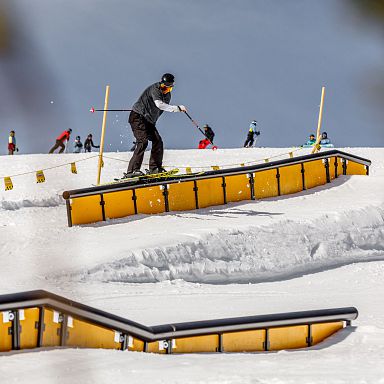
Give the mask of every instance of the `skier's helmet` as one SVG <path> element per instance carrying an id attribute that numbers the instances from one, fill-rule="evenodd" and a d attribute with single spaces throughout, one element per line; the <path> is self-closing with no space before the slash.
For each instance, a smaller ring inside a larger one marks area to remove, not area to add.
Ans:
<path id="1" fill-rule="evenodd" d="M 71 134 L 72 131 L 71 127 L 70 129 L 69 127 L 68 132 L 70 132 Z"/>
<path id="2" fill-rule="evenodd" d="M 314 140 L 315 136 L 314 134 L 310 134 L 309 138 L 310 137 L 311 140 L 313 138 Z"/>
<path id="3" fill-rule="evenodd" d="M 80 136 L 76 136 L 76 140 L 80 140 Z"/>
<path id="4" fill-rule="evenodd" d="M 162 75 L 161 80 L 161 84 L 163 84 L 168 87 L 173 87 L 175 78 L 174 75 L 173 75 L 169 73 L 166 73 Z"/>
<path id="5" fill-rule="evenodd" d="M 322 132 L 322 136 L 323 138 L 327 138 L 327 132 Z"/>
<path id="6" fill-rule="evenodd" d="M 252 120 L 251 124 L 255 125 L 256 126 L 257 125 L 257 121 L 256 120 Z"/>

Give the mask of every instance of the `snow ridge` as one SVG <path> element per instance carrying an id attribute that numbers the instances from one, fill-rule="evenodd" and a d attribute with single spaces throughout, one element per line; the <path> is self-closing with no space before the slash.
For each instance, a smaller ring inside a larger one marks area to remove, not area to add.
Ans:
<path id="1" fill-rule="evenodd" d="M 64 277 L 79 281 L 91 281 L 141 283 L 180 279 L 190 282 L 219 284 L 259 282 L 292 277 L 302 274 L 314 272 L 356 262 L 384 259 L 384 206 L 376 207 L 371 206 L 364 209 L 328 214 L 313 220 L 283 220 L 268 226 L 252 227 L 240 230 L 222 230 L 205 236 L 200 240 L 192 242 L 185 242 L 174 246 L 149 248 L 128 253 L 126 257 L 113 262 L 103 263 L 95 267 Z"/>
<path id="2" fill-rule="evenodd" d="M 25 199 L 15 200 L 6 200 L 4 199 L 0 201 L 0 209 L 7 211 L 12 211 L 24 208 L 39 207 L 46 207 L 44 208 L 52 207 L 56 207 L 65 204 L 64 198 L 60 195 L 48 195 L 48 196 L 40 198 Z"/>

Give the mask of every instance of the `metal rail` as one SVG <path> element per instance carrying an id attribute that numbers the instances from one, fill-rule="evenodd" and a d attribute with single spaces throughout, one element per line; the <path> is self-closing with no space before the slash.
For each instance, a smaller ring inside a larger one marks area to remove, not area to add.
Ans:
<path id="1" fill-rule="evenodd" d="M 171 177 L 157 181 L 154 181 L 149 184 L 144 182 L 131 183 L 133 181 L 122 182 L 117 184 L 105 185 L 66 191 L 63 192 L 63 198 L 67 200 L 72 198 L 95 195 L 105 192 L 112 192 L 136 189 L 148 187 L 148 185 L 154 186 L 177 183 L 187 181 L 193 181 L 213 178 L 221 176 L 231 176 L 263 171 L 289 165 L 300 164 L 311 161 L 333 157 L 338 157 L 356 162 L 367 166 L 371 166 L 371 161 L 367 159 L 337 150 L 332 150 L 324 152 L 300 156 L 298 157 L 274 161 L 263 164 L 225 169 L 213 171 L 207 171 L 202 175 L 186 175 L 181 178 L 179 177 Z"/>
<path id="2" fill-rule="evenodd" d="M 358 315 L 357 309 L 353 307 L 326 309 L 252 316 L 179 323 L 166 324 L 149 327 L 115 315 L 68 299 L 43 290 L 37 290 L 0 296 L 0 311 L 9 311 L 37 307 L 46 307 L 76 318 L 137 337 L 147 342 L 155 341 L 164 339 L 213 334 L 254 329 L 261 329 L 304 324 L 312 324 L 339 321 L 349 322 L 356 319 Z"/>

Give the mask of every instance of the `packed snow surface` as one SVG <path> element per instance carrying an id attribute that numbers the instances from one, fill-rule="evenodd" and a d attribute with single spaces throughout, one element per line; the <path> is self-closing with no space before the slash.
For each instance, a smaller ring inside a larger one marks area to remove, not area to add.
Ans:
<path id="1" fill-rule="evenodd" d="M 384 382 L 384 309 L 382 296 L 384 292 L 384 148 L 345 148 L 341 150 L 373 160 L 369 176 L 341 176 L 330 184 L 292 195 L 255 201 L 247 201 L 193 211 L 138 216 L 68 228 L 62 191 L 89 186 L 96 181 L 97 154 L 32 155 L 2 156 L 0 163 L 0 177 L 20 174 L 65 164 L 45 171 L 46 183 L 37 184 L 34 173 L 12 177 L 14 190 L 0 192 L 0 293 L 42 288 L 149 325 L 170 322 L 348 306 L 357 306 L 360 314 L 354 325 L 310 350 L 273 353 L 168 356 L 97 350 L 61 350 L 0 356 L 0 376 L 12 382 L 23 382 L 26 371 L 30 383 L 109 382 L 129 382 L 178 383 L 319 383 Z M 166 151 L 164 163 L 170 167 L 192 167 L 197 170 L 214 165 L 225 166 L 288 157 L 289 148 L 253 148 L 255 149 L 179 150 Z M 102 179 L 106 182 L 126 170 L 129 153 L 106 153 Z M 70 162 L 77 162 L 78 175 L 70 173 Z M 295 155 L 305 154 L 309 150 L 302 150 Z"/>

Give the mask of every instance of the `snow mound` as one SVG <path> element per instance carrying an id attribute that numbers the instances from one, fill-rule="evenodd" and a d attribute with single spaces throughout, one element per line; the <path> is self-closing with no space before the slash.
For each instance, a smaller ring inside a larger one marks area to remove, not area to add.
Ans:
<path id="1" fill-rule="evenodd" d="M 207 235 L 197 241 L 184 242 L 173 246 L 155 247 L 128 253 L 126 257 L 112 262 L 102 263 L 96 266 L 64 278 L 80 281 L 90 281 L 142 283 L 181 279 L 190 282 L 222 284 L 229 283 L 242 283 L 257 282 L 294 277 L 301 274 L 314 272 L 356 262 L 384 259 L 384 206 L 378 208 L 374 207 L 324 215 L 315 220 L 283 220 L 268 226 L 253 227 L 245 229 L 222 230 Z"/>
<path id="2" fill-rule="evenodd" d="M 0 209 L 14 211 L 12 210 L 17 210 L 22 208 L 41 207 L 56 207 L 65 204 L 65 201 L 61 195 L 54 196 L 48 196 L 40 198 L 25 199 L 15 200 L 6 200 L 4 199 L 0 201 Z"/>

